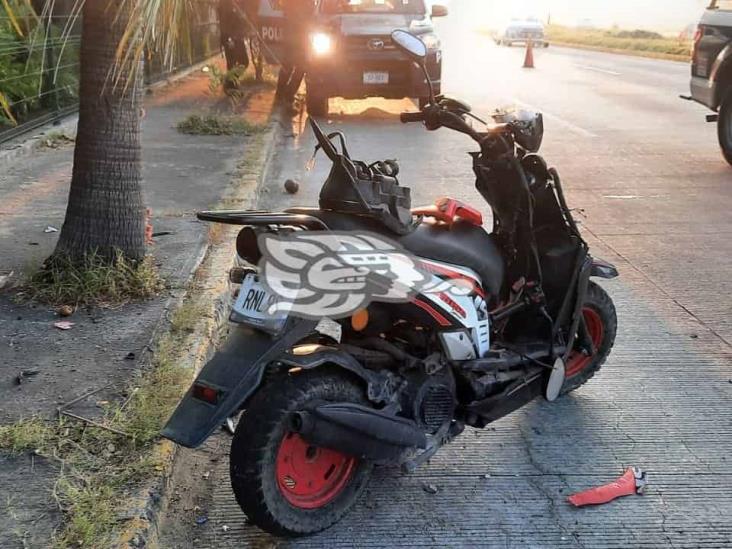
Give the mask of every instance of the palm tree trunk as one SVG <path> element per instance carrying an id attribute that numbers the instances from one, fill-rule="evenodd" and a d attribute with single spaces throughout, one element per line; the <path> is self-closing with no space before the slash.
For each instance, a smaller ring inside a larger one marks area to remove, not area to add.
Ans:
<path id="1" fill-rule="evenodd" d="M 119 13 L 118 2 L 111 0 L 86 0 L 83 10 L 80 81 L 80 109 L 71 186 L 65 220 L 54 255 L 65 255 L 78 259 L 95 252 L 111 260 L 119 249 L 128 259 L 141 259 L 145 253 L 145 213 L 141 185 L 142 176 L 141 167 L 140 118 L 142 103 L 142 69 L 133 76 L 126 74 L 117 82 L 110 75 L 116 60 L 115 53 L 127 21 L 126 13 Z"/>

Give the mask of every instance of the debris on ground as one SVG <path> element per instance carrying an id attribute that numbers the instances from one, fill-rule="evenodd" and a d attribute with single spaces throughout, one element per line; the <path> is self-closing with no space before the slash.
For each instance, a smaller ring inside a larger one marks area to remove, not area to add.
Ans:
<path id="1" fill-rule="evenodd" d="M 299 190 L 299 183 L 291 179 L 287 179 L 285 182 L 284 187 L 287 193 L 292 194 L 296 194 Z"/>
<path id="2" fill-rule="evenodd" d="M 222 527 L 222 531 L 224 532 L 228 532 L 230 529 L 231 528 L 227 525 L 223 525 Z"/>
<path id="3" fill-rule="evenodd" d="M 439 490 L 438 487 L 432 484 L 428 484 L 424 483 L 422 487 L 425 492 L 429 494 L 437 494 Z"/>
<path id="4" fill-rule="evenodd" d="M 14 273 L 14 271 L 11 271 L 0 274 L 0 290 L 1 290 L 7 285 Z"/>
<path id="5" fill-rule="evenodd" d="M 136 355 L 134 352 L 130 352 L 123 358 L 126 360 L 131 360 L 131 361 L 136 359 Z"/>
<path id="6" fill-rule="evenodd" d="M 16 384 L 19 385 L 23 384 L 26 378 L 34 377 L 40 373 L 40 371 L 36 370 L 32 370 L 34 371 L 22 371 L 16 376 L 15 381 Z"/>
<path id="7" fill-rule="evenodd" d="M 68 305 L 61 305 L 57 310 L 57 314 L 62 317 L 67 317 L 71 316 L 74 312 L 74 308 L 72 306 Z"/>
<path id="8" fill-rule="evenodd" d="M 637 467 L 631 467 L 618 479 L 608 484 L 589 489 L 585 491 L 574 494 L 568 497 L 568 502 L 577 507 L 592 505 L 599 505 L 608 503 L 618 498 L 631 495 L 642 495 L 647 485 L 647 474 Z"/>
<path id="9" fill-rule="evenodd" d="M 54 227 L 49 225 L 44 229 L 44 233 L 48 234 L 51 233 L 55 233 L 59 231 L 58 229 Z"/>
<path id="10" fill-rule="evenodd" d="M 200 526 L 206 524 L 208 521 L 208 517 L 206 516 L 201 516 L 195 519 L 196 524 Z"/>
<path id="11" fill-rule="evenodd" d="M 72 329 L 74 325 L 74 323 L 69 321 L 60 321 L 55 323 L 52 325 L 56 328 L 64 331 Z"/>

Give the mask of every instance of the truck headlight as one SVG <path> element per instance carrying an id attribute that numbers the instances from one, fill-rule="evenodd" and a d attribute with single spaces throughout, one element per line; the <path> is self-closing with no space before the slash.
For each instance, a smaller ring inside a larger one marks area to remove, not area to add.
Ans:
<path id="1" fill-rule="evenodd" d="M 330 35 L 323 32 L 316 32 L 310 35 L 310 39 L 312 51 L 316 56 L 325 56 L 330 54 L 333 48 L 333 41 Z"/>

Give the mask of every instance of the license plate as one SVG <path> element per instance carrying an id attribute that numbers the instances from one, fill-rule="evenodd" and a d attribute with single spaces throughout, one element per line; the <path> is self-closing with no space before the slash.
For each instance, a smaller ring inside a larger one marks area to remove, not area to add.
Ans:
<path id="1" fill-rule="evenodd" d="M 289 310 L 279 310 L 271 313 L 271 306 L 277 303 L 277 297 L 271 293 L 259 280 L 258 276 L 250 273 L 244 280 L 232 311 L 231 320 L 238 323 L 248 324 L 269 332 L 277 333 L 283 329 L 289 315 Z"/>
<path id="2" fill-rule="evenodd" d="M 363 72 L 363 83 L 369 85 L 383 85 L 389 83 L 389 72 Z"/>

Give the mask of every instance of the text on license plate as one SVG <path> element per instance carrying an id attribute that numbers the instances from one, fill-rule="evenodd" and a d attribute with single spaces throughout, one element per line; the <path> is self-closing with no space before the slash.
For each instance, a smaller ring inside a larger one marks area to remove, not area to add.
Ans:
<path id="1" fill-rule="evenodd" d="M 389 72 L 363 72 L 363 84 L 379 85 L 388 84 L 389 82 Z"/>
<path id="2" fill-rule="evenodd" d="M 287 319 L 288 311 L 280 309 L 273 312 L 272 308 L 278 301 L 259 281 L 255 275 L 248 275 L 241 287 L 239 294 L 233 309 L 235 316 L 232 320 L 255 325 L 266 329 L 275 331 L 281 327 Z"/>

